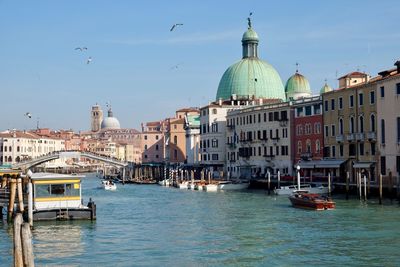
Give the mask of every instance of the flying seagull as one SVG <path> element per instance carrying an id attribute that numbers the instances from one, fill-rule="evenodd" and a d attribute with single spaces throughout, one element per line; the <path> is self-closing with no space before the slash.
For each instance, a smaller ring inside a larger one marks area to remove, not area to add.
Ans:
<path id="1" fill-rule="evenodd" d="M 26 116 L 29 118 L 33 117 L 32 116 L 30 112 L 27 112 L 23 115 Z"/>
<path id="2" fill-rule="evenodd" d="M 92 59 L 92 57 L 90 57 L 88 58 L 86 63 L 88 64 L 91 63 Z"/>
<path id="3" fill-rule="evenodd" d="M 88 47 L 78 47 L 74 49 L 76 50 L 80 50 L 82 52 L 88 49 L 86 48 Z"/>
<path id="4" fill-rule="evenodd" d="M 250 11 L 249 16 L 252 16 L 253 12 L 251 12 Z"/>
<path id="5" fill-rule="evenodd" d="M 178 67 L 183 63 L 178 63 L 180 64 L 177 64 L 173 66 L 170 68 L 171 70 L 178 69 Z"/>
<path id="6" fill-rule="evenodd" d="M 170 31 L 172 32 L 177 26 L 181 26 L 184 24 L 180 23 L 176 23 L 178 24 L 174 24 L 171 28 Z"/>

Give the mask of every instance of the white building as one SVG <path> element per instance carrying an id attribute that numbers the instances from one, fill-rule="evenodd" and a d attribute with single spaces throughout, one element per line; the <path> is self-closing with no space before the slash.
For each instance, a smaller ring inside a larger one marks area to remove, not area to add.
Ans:
<path id="1" fill-rule="evenodd" d="M 191 165 L 199 163 L 201 154 L 200 153 L 200 116 L 198 115 L 187 115 L 186 113 L 185 118 L 185 122 L 184 126 L 186 139 L 186 164 L 191 164 Z"/>
<path id="2" fill-rule="evenodd" d="M 65 150 L 65 141 L 61 139 L 50 137 L 41 136 L 31 132 L 14 131 L 7 131 L 0 133 L 0 165 L 4 165 L 13 164 L 27 159 L 31 159 L 57 151 Z M 52 166 L 58 164 L 63 164 L 62 160 L 56 160 L 51 162 L 47 162 L 45 166 Z"/>

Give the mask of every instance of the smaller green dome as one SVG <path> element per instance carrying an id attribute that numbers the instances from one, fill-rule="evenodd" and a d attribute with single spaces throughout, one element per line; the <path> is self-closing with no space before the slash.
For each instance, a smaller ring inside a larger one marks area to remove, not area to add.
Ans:
<path id="1" fill-rule="evenodd" d="M 325 85 L 321 88 L 320 93 L 321 94 L 327 93 L 328 92 L 333 91 L 333 90 L 326 82 Z"/>
<path id="2" fill-rule="evenodd" d="M 257 34 L 252 28 L 248 28 L 248 30 L 244 33 L 242 38 L 242 42 L 251 41 L 258 42 L 259 40 L 259 38 Z"/>
<path id="3" fill-rule="evenodd" d="M 285 92 L 288 98 L 296 94 L 307 94 L 311 95 L 310 83 L 308 81 L 304 76 L 297 72 L 294 75 L 288 79 L 285 86 Z"/>

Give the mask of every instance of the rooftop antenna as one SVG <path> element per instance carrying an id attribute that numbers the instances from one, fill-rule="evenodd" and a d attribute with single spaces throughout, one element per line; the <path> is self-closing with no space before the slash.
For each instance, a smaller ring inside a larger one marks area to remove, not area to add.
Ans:
<path id="1" fill-rule="evenodd" d="M 299 63 L 297 61 L 295 65 L 296 65 L 296 73 L 298 73 L 299 67 Z"/>
<path id="2" fill-rule="evenodd" d="M 37 117 L 37 129 L 39 129 L 39 123 L 40 119 L 41 118 Z"/>

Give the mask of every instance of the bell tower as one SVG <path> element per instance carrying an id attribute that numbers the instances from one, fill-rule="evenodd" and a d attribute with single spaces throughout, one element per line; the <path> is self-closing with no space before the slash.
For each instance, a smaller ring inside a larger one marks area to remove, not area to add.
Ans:
<path id="1" fill-rule="evenodd" d="M 96 103 L 96 105 L 92 106 L 91 113 L 91 130 L 92 132 L 96 132 L 100 131 L 101 127 L 101 123 L 103 119 L 103 112 L 100 106 Z"/>

